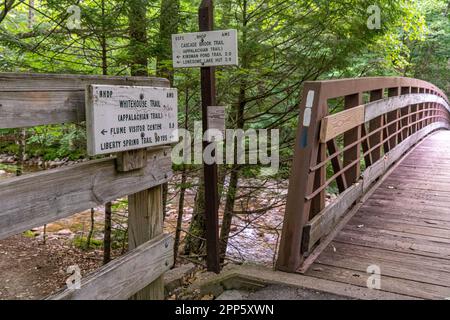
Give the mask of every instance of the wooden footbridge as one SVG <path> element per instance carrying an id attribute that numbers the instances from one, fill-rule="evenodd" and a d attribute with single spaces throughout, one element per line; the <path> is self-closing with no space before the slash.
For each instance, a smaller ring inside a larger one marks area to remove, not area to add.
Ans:
<path id="1" fill-rule="evenodd" d="M 277 269 L 285 271 L 302 273 L 307 276 L 361 287 L 376 284 L 375 288 L 390 294 L 398 294 L 405 297 L 431 299 L 445 299 L 450 297 L 450 130 L 450 109 L 447 97 L 441 90 L 427 82 L 405 78 L 365 78 L 309 83 L 305 86 L 297 141 Z M 334 185 L 339 191 L 339 198 L 326 205 L 327 188 Z M 341 112 L 329 111 L 343 107 Z M 373 275 L 379 280 L 372 283 Z"/>

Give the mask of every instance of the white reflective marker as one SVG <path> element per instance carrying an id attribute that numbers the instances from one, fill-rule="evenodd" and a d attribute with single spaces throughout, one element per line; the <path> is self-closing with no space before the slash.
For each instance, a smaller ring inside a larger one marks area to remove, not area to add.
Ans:
<path id="1" fill-rule="evenodd" d="M 303 126 L 305 127 L 309 127 L 311 122 L 312 113 L 312 109 L 314 102 L 315 95 L 315 91 L 311 90 L 308 93 L 306 103 L 306 108 L 304 112 L 303 122 Z"/>
<path id="2" fill-rule="evenodd" d="M 312 108 L 314 103 L 315 93 L 316 92 L 312 90 L 311 89 L 308 93 L 307 97 L 306 108 Z"/>
<path id="3" fill-rule="evenodd" d="M 305 109 L 303 122 L 303 126 L 308 127 L 310 126 L 311 120 L 312 109 L 308 108 L 306 109 Z"/>

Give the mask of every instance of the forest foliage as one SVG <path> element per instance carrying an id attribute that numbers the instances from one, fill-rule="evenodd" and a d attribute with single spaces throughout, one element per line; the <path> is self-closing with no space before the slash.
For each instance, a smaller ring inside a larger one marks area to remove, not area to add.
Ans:
<path id="1" fill-rule="evenodd" d="M 237 29 L 239 34 L 239 67 L 217 68 L 218 105 L 227 105 L 227 128 L 280 128 L 282 171 L 271 179 L 285 179 L 289 176 L 290 164 L 302 87 L 305 81 L 336 78 L 375 76 L 408 76 L 430 81 L 450 94 L 450 1 L 443 0 L 215 0 L 215 29 Z M 200 0 L 3 0 L 0 4 L 0 72 L 23 72 L 120 75 L 155 75 L 168 78 L 179 91 L 179 125 L 192 130 L 194 121 L 201 119 L 199 69 L 171 69 L 171 34 L 198 31 L 197 11 Z M 85 157 L 85 129 L 82 125 L 45 126 L 27 129 L 26 148 L 28 156 L 39 156 L 49 160 L 57 158 L 81 159 Z M 225 248 L 236 203 L 239 198 L 249 194 L 240 181 L 247 178 L 254 178 L 262 189 L 268 178 L 260 178 L 255 167 L 242 165 L 232 165 L 221 168 L 221 178 L 227 182 L 223 192 L 223 221 L 221 238 Z M 202 252 L 202 184 L 198 183 L 199 167 L 178 165 L 175 169 L 182 181 L 175 186 L 181 197 L 188 188 L 197 191 L 197 199 L 190 229 L 186 238 L 185 254 Z M 367 9 L 375 4 L 381 9 L 380 29 L 369 29 L 367 23 L 372 13 Z M 1 152 L 18 153 L 18 144 L 0 142 Z M 2 135 L 14 133 L 10 130 L 1 130 Z"/>

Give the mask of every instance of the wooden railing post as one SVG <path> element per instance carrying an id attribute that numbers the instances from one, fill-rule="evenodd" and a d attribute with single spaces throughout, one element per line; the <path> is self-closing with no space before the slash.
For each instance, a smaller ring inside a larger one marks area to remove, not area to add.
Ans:
<path id="1" fill-rule="evenodd" d="M 380 132 L 374 133 L 369 139 L 369 144 L 371 148 L 379 144 L 380 146 L 372 151 L 371 156 L 371 160 L 373 164 L 380 159 L 382 154 L 383 146 L 380 144 L 383 140 L 383 134 L 380 130 Z M 377 130 L 383 126 L 383 116 L 379 116 L 369 122 L 369 132 L 371 133 Z M 380 90 L 375 90 L 370 92 L 370 101 L 372 102 L 383 99 L 383 95 L 384 91 L 383 89 L 378 89 Z"/>
<path id="2" fill-rule="evenodd" d="M 344 152 L 344 167 L 346 167 L 355 161 L 361 158 L 361 151 L 360 144 L 357 145 Z M 344 135 L 344 146 L 348 146 L 361 139 L 362 135 L 361 125 L 346 132 Z M 360 178 L 361 168 L 360 163 L 357 163 L 347 170 L 345 174 L 347 182 L 349 186 L 356 182 Z M 350 109 L 354 107 L 358 106 L 362 104 L 362 96 L 361 92 L 356 94 L 350 95 L 345 97 L 345 109 Z"/>
<path id="3" fill-rule="evenodd" d="M 435 101 L 432 105 L 432 109 L 433 108 L 437 110 L 433 111 L 433 117 L 432 122 L 434 123 L 440 121 L 439 117 L 440 111 L 436 109 L 440 108 L 439 107 L 439 106 Z"/>
<path id="4" fill-rule="evenodd" d="M 128 196 L 128 207 L 129 211 L 128 222 L 128 249 L 130 251 L 158 236 L 163 233 L 163 218 L 162 195 L 162 186 L 160 185 Z M 117 161 L 117 170 L 124 172 L 143 169 L 147 162 L 143 154 L 147 154 L 145 149 L 125 152 L 118 154 Z M 164 300 L 164 287 L 163 276 L 162 276 L 130 298 L 134 300 Z"/>
<path id="5" fill-rule="evenodd" d="M 430 124 L 435 122 L 438 120 L 433 116 L 436 116 L 438 113 L 438 111 L 431 111 L 431 116 L 432 116 L 434 117 L 430 120 Z M 431 109 L 435 109 L 437 106 L 437 104 L 435 103 L 431 103 L 430 106 Z M 436 94 L 437 93 L 432 90 L 431 92 L 432 94 Z"/>
<path id="6" fill-rule="evenodd" d="M 434 119 L 430 117 L 432 117 L 434 113 L 435 112 L 430 109 L 433 109 L 434 104 L 430 102 L 429 104 L 428 102 L 428 106 L 429 112 L 428 110 L 428 115 L 430 118 L 428 121 L 428 125 L 432 124 L 434 120 Z M 429 90 L 429 93 L 432 94 L 432 90 Z"/>
<path id="7" fill-rule="evenodd" d="M 393 136 L 392 135 L 396 133 L 398 131 L 399 125 L 396 121 L 398 119 L 399 115 L 399 111 L 398 110 L 390 112 L 389 112 L 386 117 L 388 125 L 389 123 L 392 124 L 388 126 L 388 131 L 387 129 L 388 136 L 392 136 L 389 141 L 389 150 L 385 150 L 385 152 L 389 152 L 391 150 L 397 145 L 398 141 L 398 137 L 397 135 Z M 389 88 L 388 91 L 388 97 L 392 97 L 400 95 L 399 94 L 399 90 L 398 86 L 393 88 Z"/>
<path id="8" fill-rule="evenodd" d="M 410 122 L 412 123 L 416 123 L 410 129 L 410 135 L 414 134 L 418 129 L 418 125 L 416 122 L 418 118 L 418 116 L 419 115 L 415 114 L 418 110 L 418 105 L 416 104 L 411 106 L 411 112 L 412 114 L 410 118 Z M 411 94 L 416 94 L 419 92 L 419 88 L 415 87 L 412 87 L 411 90 Z"/>
<path id="9" fill-rule="evenodd" d="M 306 83 L 304 89 L 302 102 L 300 108 L 300 113 L 293 165 L 289 184 L 288 197 L 285 214 L 277 264 L 277 269 L 289 272 L 294 272 L 299 268 L 303 261 L 303 256 L 301 250 L 303 232 L 303 228 L 309 219 L 311 211 L 311 202 L 306 199 L 307 195 L 312 193 L 314 188 L 316 173 L 310 171 L 311 165 L 316 165 L 319 158 L 320 146 L 319 140 L 320 132 L 320 121 L 326 115 L 327 109 L 326 101 L 322 101 L 321 96 L 321 87 L 319 83 Z"/>
<path id="10" fill-rule="evenodd" d="M 425 108 L 424 118 L 428 118 L 431 114 L 431 111 L 429 110 L 431 106 L 431 104 L 429 103 L 425 103 L 424 110 Z M 430 125 L 431 121 L 430 119 L 426 119 L 424 122 L 424 126 Z M 430 89 L 426 89 L 425 92 L 425 93 L 429 94 L 431 91 Z"/>
<path id="11" fill-rule="evenodd" d="M 408 135 L 409 129 L 408 129 L 410 117 L 407 117 L 401 120 L 401 130 L 399 134 L 399 143 L 406 139 Z M 407 116 L 411 113 L 410 112 L 411 107 L 409 105 L 408 107 L 402 108 L 400 111 L 400 116 L 402 117 Z M 410 93 L 411 89 L 410 87 L 401 87 L 401 95 L 406 95 Z"/>
<path id="12" fill-rule="evenodd" d="M 419 112 L 417 117 L 418 123 L 418 130 L 421 130 L 424 126 L 423 122 L 422 120 L 424 116 L 424 111 L 425 105 L 426 104 L 422 103 L 418 105 L 418 109 L 417 109 Z M 419 88 L 419 93 L 421 94 L 425 93 L 425 89 L 423 88 Z"/>
<path id="13" fill-rule="evenodd" d="M 129 244 L 129 250 L 134 249 L 157 236 L 163 233 L 163 219 L 162 196 L 162 185 L 129 196 Z M 134 300 L 164 300 L 164 278 L 162 276 L 137 293 L 131 298 Z"/>

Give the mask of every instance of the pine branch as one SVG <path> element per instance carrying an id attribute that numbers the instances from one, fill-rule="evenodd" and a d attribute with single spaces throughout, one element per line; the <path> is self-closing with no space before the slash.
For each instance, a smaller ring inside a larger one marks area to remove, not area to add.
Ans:
<path id="1" fill-rule="evenodd" d="M 3 10 L 0 13 L 0 23 L 5 19 L 8 13 L 13 7 L 15 3 L 15 0 L 4 0 L 3 6 Z"/>

